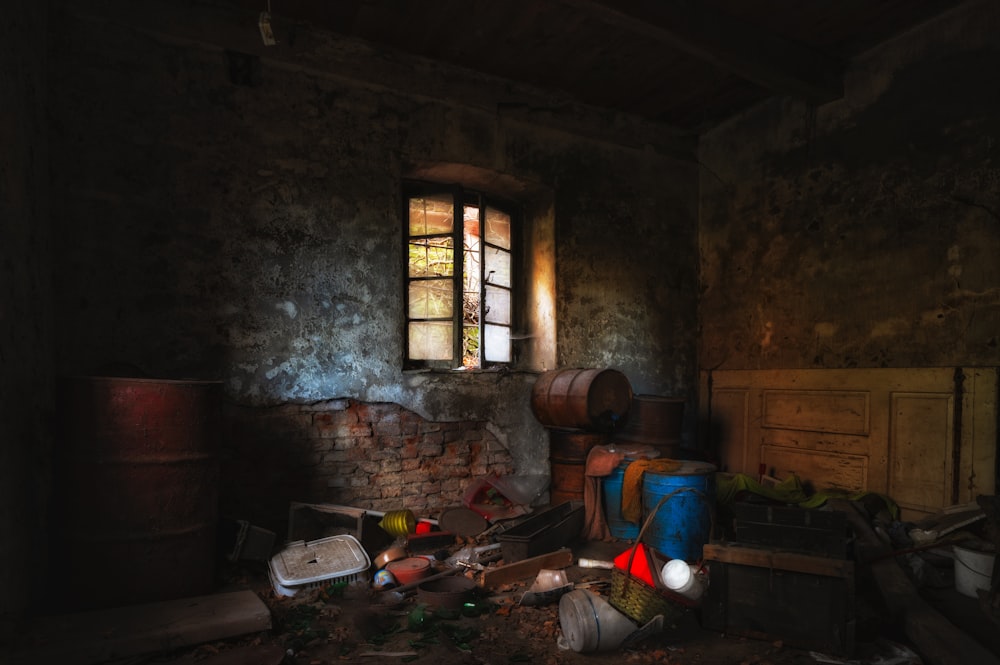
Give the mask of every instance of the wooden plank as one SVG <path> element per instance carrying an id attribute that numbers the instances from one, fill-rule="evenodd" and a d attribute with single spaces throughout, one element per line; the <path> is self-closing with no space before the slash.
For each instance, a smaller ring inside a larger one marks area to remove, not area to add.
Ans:
<path id="1" fill-rule="evenodd" d="M 838 489 L 850 491 L 862 491 L 868 486 L 868 456 L 793 448 L 791 449 L 762 443 L 760 447 L 761 460 L 776 478 L 786 478 L 793 473 L 802 479 L 823 479 L 822 489 Z"/>
<path id="2" fill-rule="evenodd" d="M 558 569 L 567 567 L 573 563 L 573 553 L 568 547 L 562 549 L 494 568 L 489 568 L 483 571 L 480 580 L 480 586 L 489 589 L 502 585 L 534 576 L 542 569 Z"/>
<path id="3" fill-rule="evenodd" d="M 798 553 L 762 548 L 743 547 L 708 543 L 703 546 L 703 555 L 706 560 L 745 565 L 825 576 L 845 578 L 853 578 L 854 562 L 849 560 L 814 556 Z"/>
<path id="4" fill-rule="evenodd" d="M 80 613 L 41 618 L 30 633 L 24 649 L 14 655 L 14 665 L 42 664 L 84 665 L 169 650 L 266 630 L 271 628 L 270 610 L 253 591 L 238 591 Z"/>
<path id="5" fill-rule="evenodd" d="M 771 641 L 780 640 L 787 646 L 853 656 L 856 624 L 854 610 L 853 578 L 830 577 L 714 561 L 710 566 L 710 580 L 703 606 L 703 619 L 705 627 L 733 635 Z"/>
<path id="6" fill-rule="evenodd" d="M 734 517 L 731 530 L 725 539 L 732 544 L 763 547 L 812 555 L 844 559 L 847 555 L 847 530 L 845 517 L 838 511 L 817 510 L 736 502 L 732 506 Z"/>
<path id="7" fill-rule="evenodd" d="M 889 547 L 874 533 L 867 521 L 851 502 L 841 499 L 832 499 L 828 502 L 831 507 L 844 513 L 855 532 L 858 544 L 858 555 L 870 561 L 872 576 L 876 583 L 890 615 L 901 623 L 905 633 L 915 646 L 928 665 L 962 665 L 970 663 L 981 665 L 1000 665 L 1000 659 L 936 611 L 924 600 L 891 554 Z"/>
<path id="8" fill-rule="evenodd" d="M 771 389 L 762 392 L 762 427 L 843 434 L 868 435 L 870 431 L 870 393 L 866 391 L 781 390 Z"/>
<path id="9" fill-rule="evenodd" d="M 953 448 L 955 443 L 952 416 L 954 409 L 953 392 L 935 393 L 892 392 L 891 397 L 891 414 L 894 424 L 890 433 L 890 457 L 889 494 L 898 505 L 926 512 L 932 512 L 951 503 L 951 491 L 953 471 Z"/>

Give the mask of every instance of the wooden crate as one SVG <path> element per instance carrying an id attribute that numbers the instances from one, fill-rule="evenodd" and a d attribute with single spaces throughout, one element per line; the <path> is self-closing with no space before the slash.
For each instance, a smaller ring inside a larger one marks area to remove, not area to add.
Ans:
<path id="1" fill-rule="evenodd" d="M 809 555 L 766 548 L 754 548 L 710 543 L 704 546 L 704 559 L 709 568 L 709 585 L 702 604 L 702 620 L 705 628 L 729 634 L 770 641 L 781 641 L 788 646 L 848 656 L 853 654 L 855 644 L 854 563 L 849 560 Z"/>
<path id="2" fill-rule="evenodd" d="M 849 533 L 845 516 L 838 511 L 807 509 L 797 507 L 768 505 L 735 502 L 732 506 L 733 519 L 725 538 L 732 544 L 767 547 L 776 549 L 837 558 L 846 558 Z"/>

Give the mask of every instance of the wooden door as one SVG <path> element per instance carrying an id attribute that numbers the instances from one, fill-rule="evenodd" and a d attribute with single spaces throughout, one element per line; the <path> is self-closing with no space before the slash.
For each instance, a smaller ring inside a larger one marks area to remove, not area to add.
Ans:
<path id="1" fill-rule="evenodd" d="M 719 456 L 722 470 L 757 475 L 762 465 L 766 473 L 782 479 L 793 472 L 816 489 L 866 490 L 886 494 L 900 506 L 907 520 L 950 506 L 974 502 L 978 494 L 995 494 L 998 372 L 996 368 L 909 368 L 903 369 L 785 370 L 727 370 L 702 373 L 700 407 L 704 444 Z"/>

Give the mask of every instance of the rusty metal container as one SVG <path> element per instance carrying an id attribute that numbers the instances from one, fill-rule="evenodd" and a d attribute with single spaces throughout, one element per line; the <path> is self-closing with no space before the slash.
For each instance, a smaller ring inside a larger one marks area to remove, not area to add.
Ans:
<path id="1" fill-rule="evenodd" d="M 217 449 L 220 435 L 221 383 L 205 381 L 176 381 L 110 377 L 73 377 L 64 382 L 60 401 L 63 420 L 58 451 L 55 513 L 60 519 L 60 551 L 53 553 L 65 575 L 59 582 L 64 598 L 77 608 L 108 607 L 199 595 L 210 592 L 214 586 L 217 536 L 219 467 Z"/>
<path id="2" fill-rule="evenodd" d="M 607 444 L 607 435 L 603 433 L 563 428 L 549 428 L 550 452 L 550 503 L 554 505 L 569 501 L 584 501 L 584 494 L 586 459 L 593 446 Z"/>
<path id="3" fill-rule="evenodd" d="M 531 403 L 532 411 L 539 422 L 548 427 L 573 428 L 588 430 L 609 431 L 626 416 L 631 405 L 633 393 L 628 378 L 621 372 L 611 369 L 559 369 L 545 372 L 536 381 L 532 390 Z"/>
<path id="4" fill-rule="evenodd" d="M 685 399 L 641 394 L 633 396 L 630 408 L 621 428 L 612 435 L 614 442 L 639 443 L 650 445 L 659 450 L 662 457 L 675 457 L 679 450 L 682 438 Z"/>

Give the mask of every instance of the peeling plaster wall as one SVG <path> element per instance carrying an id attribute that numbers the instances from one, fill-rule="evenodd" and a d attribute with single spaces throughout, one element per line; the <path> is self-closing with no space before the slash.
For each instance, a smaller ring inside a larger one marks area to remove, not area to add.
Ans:
<path id="1" fill-rule="evenodd" d="M 974 1 L 853 61 L 847 74 L 845 98 L 813 110 L 788 101 L 771 101 L 703 137 L 701 144 L 701 271 L 702 279 L 700 368 L 707 369 L 902 367 L 1000 364 L 1000 262 L 1000 92 L 991 75 L 1000 65 L 1000 47 L 995 38 L 1000 25 L 1000 5 Z"/>
<path id="2" fill-rule="evenodd" d="M 85 373 L 134 369 L 154 377 L 221 378 L 234 403 L 259 407 L 337 399 L 399 404 L 432 421 L 484 421 L 521 473 L 547 472 L 548 434 L 530 414 L 530 391 L 538 371 L 463 374 L 403 373 L 400 183 L 411 163 L 464 163 L 512 179 L 548 196 L 524 202 L 555 229 L 556 345 L 560 366 L 613 366 L 626 372 L 639 392 L 687 395 L 695 384 L 695 167 L 649 148 L 615 145 L 500 115 L 499 100 L 530 98 L 510 84 L 424 62 L 399 63 L 396 56 L 328 35 L 299 31 L 290 57 L 270 57 L 255 34 L 223 11 L 194 3 L 188 13 L 151 3 L 141 12 L 112 1 L 86 7 L 61 2 L 52 35 L 53 140 L 60 372 Z M 529 342 L 536 353 L 553 355 L 550 345 Z M 551 323 L 551 311 L 539 311 L 534 322 Z M 426 90 L 413 93 L 414 81 L 426 81 Z"/>
<path id="3" fill-rule="evenodd" d="M 47 490 L 52 478 L 47 470 L 52 439 L 50 424 L 52 410 L 51 347 L 50 239 L 46 191 L 47 157 L 45 118 L 45 32 L 48 15 L 46 3 L 29 4 L 6 16 L 0 27 L 0 234 L 0 590 L 0 648 L 15 636 L 17 622 L 32 600 L 31 577 L 46 570 L 44 534 Z"/>

